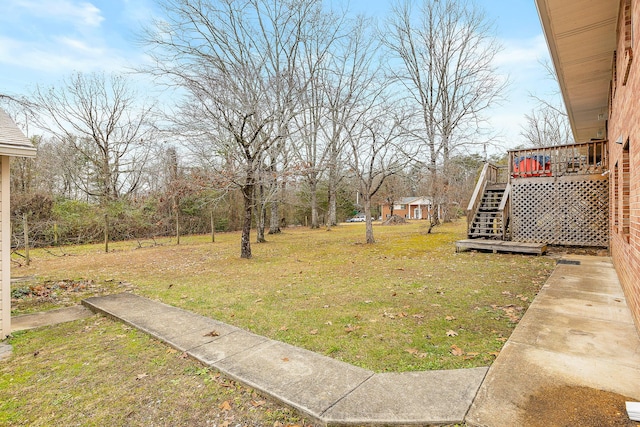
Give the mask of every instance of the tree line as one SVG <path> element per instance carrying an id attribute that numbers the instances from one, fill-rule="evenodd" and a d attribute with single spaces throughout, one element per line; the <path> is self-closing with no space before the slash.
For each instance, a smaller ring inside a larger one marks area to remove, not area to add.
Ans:
<path id="1" fill-rule="evenodd" d="M 335 9 L 322 0 L 157 0 L 163 16 L 142 30 L 138 38 L 150 60 L 136 72 L 154 85 L 165 88 L 163 98 L 174 102 L 149 101 L 126 74 L 74 73 L 50 88 L 39 87 L 12 111 L 17 122 L 39 130 L 32 140 L 39 148 L 36 160 L 14 159 L 12 183 L 15 237 L 18 241 L 24 218 L 32 223 L 31 234 L 39 230 L 43 244 L 104 240 L 107 252 L 109 240 L 210 232 L 241 229 L 240 257 L 251 258 L 251 231 L 256 230 L 256 242 L 265 241 L 265 234 L 279 233 L 284 224 L 333 227 L 356 211 L 366 214 L 366 243 L 374 243 L 372 220 L 378 204 L 405 196 L 427 196 L 445 217 L 431 216 L 434 222 L 454 217 L 462 209 L 483 158 L 476 153 L 494 138 L 486 124 L 488 110 L 499 101 L 507 83 L 492 64 L 500 48 L 492 34 L 492 25 L 473 2 L 449 0 L 395 1 L 383 23 Z"/>

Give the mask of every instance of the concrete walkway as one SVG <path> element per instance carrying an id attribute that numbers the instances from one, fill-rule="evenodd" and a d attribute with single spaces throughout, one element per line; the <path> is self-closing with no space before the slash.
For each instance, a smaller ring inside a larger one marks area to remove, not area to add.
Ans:
<path id="1" fill-rule="evenodd" d="M 555 387 L 570 386 L 586 387 L 616 393 L 640 401 L 640 341 L 610 258 L 583 256 L 570 256 L 563 259 L 558 265 L 514 331 L 490 369 L 466 419 L 467 425 L 488 427 L 523 426 L 524 409 L 530 396 L 542 393 Z M 539 414 L 540 419 L 544 421 L 544 414 Z"/>
<path id="2" fill-rule="evenodd" d="M 57 324 L 89 317 L 94 314 L 84 306 L 78 305 L 79 306 L 74 306 L 29 314 L 12 317 L 11 322 L 11 331 L 14 332 L 31 329 L 39 327 Z"/>
<path id="3" fill-rule="evenodd" d="M 462 422 L 486 373 L 487 368 L 435 371 L 379 374 L 312 352 L 250 333 L 244 330 L 184 310 L 130 294 L 125 293 L 103 297 L 90 298 L 82 302 L 93 310 L 118 319 L 147 333 L 226 375 L 302 412 L 317 422 L 332 425 L 363 425 L 451 424 Z"/>
<path id="4" fill-rule="evenodd" d="M 568 256 L 559 263 L 491 367 L 461 370 L 377 374 L 327 357 L 247 332 L 243 330 L 178 308 L 127 293 L 87 299 L 82 303 L 93 310 L 123 321 L 182 351 L 229 376 L 297 409 L 316 421 L 327 425 L 364 425 L 452 424 L 464 421 L 470 426 L 497 427 L 522 425 L 523 410 L 529 397 L 550 387 L 581 386 L 618 393 L 640 401 L 640 341 L 610 259 L 605 257 Z M 13 319 L 14 327 L 23 329 L 87 316 L 91 312 L 79 306 L 38 315 L 21 316 Z M 4 352 L 0 346 L 0 360 Z"/>

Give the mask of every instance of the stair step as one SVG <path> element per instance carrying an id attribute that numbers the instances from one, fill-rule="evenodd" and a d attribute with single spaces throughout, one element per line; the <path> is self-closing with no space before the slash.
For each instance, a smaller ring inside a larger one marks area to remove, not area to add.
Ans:
<path id="1" fill-rule="evenodd" d="M 498 238 L 499 236 L 501 239 L 502 235 L 500 232 L 500 234 L 496 233 L 497 234 L 487 233 L 472 233 L 468 235 L 472 237 L 494 237 Z"/>

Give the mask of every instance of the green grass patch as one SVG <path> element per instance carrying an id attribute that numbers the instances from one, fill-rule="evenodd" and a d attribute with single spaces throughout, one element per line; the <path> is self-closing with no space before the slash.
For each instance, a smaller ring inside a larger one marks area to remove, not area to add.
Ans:
<path id="1" fill-rule="evenodd" d="M 112 243 L 113 252 L 102 254 L 100 245 L 77 246 L 54 251 L 32 250 L 32 265 L 13 269 L 13 274 L 33 278 L 16 286 L 35 286 L 67 280 L 83 280 L 95 284 L 92 289 L 65 293 L 60 297 L 25 297 L 14 300 L 15 313 L 28 312 L 45 303 L 49 307 L 74 303 L 83 297 L 127 290 L 247 329 L 258 334 L 306 348 L 378 372 L 489 366 L 555 265 L 550 258 L 518 255 L 499 255 L 471 252 L 455 253 L 454 242 L 465 237 L 465 221 L 444 225 L 427 234 L 426 223 L 418 221 L 399 226 L 375 226 L 376 245 L 364 245 L 364 224 L 341 225 L 330 231 L 291 227 L 278 235 L 268 236 L 268 243 L 252 244 L 254 259 L 239 259 L 239 233 L 220 233 L 212 244 L 207 236 L 185 236 L 177 246 L 169 238 L 141 248 L 137 241 Z"/>
<path id="2" fill-rule="evenodd" d="M 251 389 L 229 380 L 136 330 L 103 317 L 95 316 L 88 319 L 16 334 L 9 342 L 15 347 L 11 358 L 0 363 L 0 425 L 28 425 L 32 426 L 71 425 L 121 425 L 136 426 L 159 425 L 235 425 L 238 420 L 244 425 L 305 424 L 294 412 L 264 398 Z"/>

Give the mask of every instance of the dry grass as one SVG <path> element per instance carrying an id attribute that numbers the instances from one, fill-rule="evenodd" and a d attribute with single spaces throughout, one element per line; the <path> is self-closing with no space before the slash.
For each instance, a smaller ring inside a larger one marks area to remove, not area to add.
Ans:
<path id="1" fill-rule="evenodd" d="M 464 222 L 446 225 L 427 236 L 422 222 L 400 226 L 376 227 L 377 245 L 363 245 L 364 225 L 344 225 L 330 232 L 324 230 L 290 229 L 254 247 L 254 260 L 239 260 L 239 234 L 221 234 L 213 244 L 204 236 L 185 237 L 179 247 L 167 240 L 140 248 L 137 242 L 116 243 L 114 252 L 103 254 L 99 245 L 32 251 L 33 263 L 29 266 L 14 266 L 13 274 L 25 277 L 13 285 L 15 314 L 74 304 L 87 296 L 128 291 L 156 299 L 377 371 L 398 371 L 466 367 L 490 364 L 554 265 L 545 257 L 469 253 L 455 254 L 453 242 L 464 236 Z M 266 399 L 131 328 L 96 315 L 88 319 L 16 334 L 9 342 L 15 347 L 13 357 L 0 363 L 0 425 L 84 425 L 301 426 L 309 423 L 288 409 Z"/>
<path id="2" fill-rule="evenodd" d="M 239 326 L 260 334 L 377 371 L 397 371 L 458 368 L 489 365 L 552 269 L 553 263 L 549 258 L 517 255 L 498 255 L 469 252 L 456 254 L 452 242 L 464 237 L 464 221 L 436 228 L 434 234 L 427 234 L 423 221 L 400 226 L 376 226 L 376 245 L 364 245 L 364 224 L 343 225 L 330 231 L 296 228 L 268 238 L 269 243 L 253 244 L 254 260 L 239 259 L 239 234 L 218 234 L 213 244 L 206 235 L 183 238 L 179 246 L 167 240 L 140 248 L 136 241 L 113 244 L 114 251 L 104 255 L 98 245 L 66 248 L 52 252 L 32 251 L 32 266 L 13 267 L 13 275 L 33 277 L 30 282 L 16 283 L 16 290 L 66 280 L 87 283 L 86 288 L 79 291 L 57 289 L 39 298 L 24 298 L 14 303 L 16 313 L 37 309 L 44 300 L 48 307 L 72 303 L 89 295 L 127 290 Z"/>
<path id="3" fill-rule="evenodd" d="M 17 334 L 10 341 L 14 346 L 14 353 L 10 359 L 0 362 L 0 425 L 59 426 L 249 426 L 267 426 L 306 425 L 305 421 L 291 410 L 265 399 L 250 389 L 227 379 L 141 333 L 121 324 L 102 317 L 95 316 L 84 320 Z"/>

